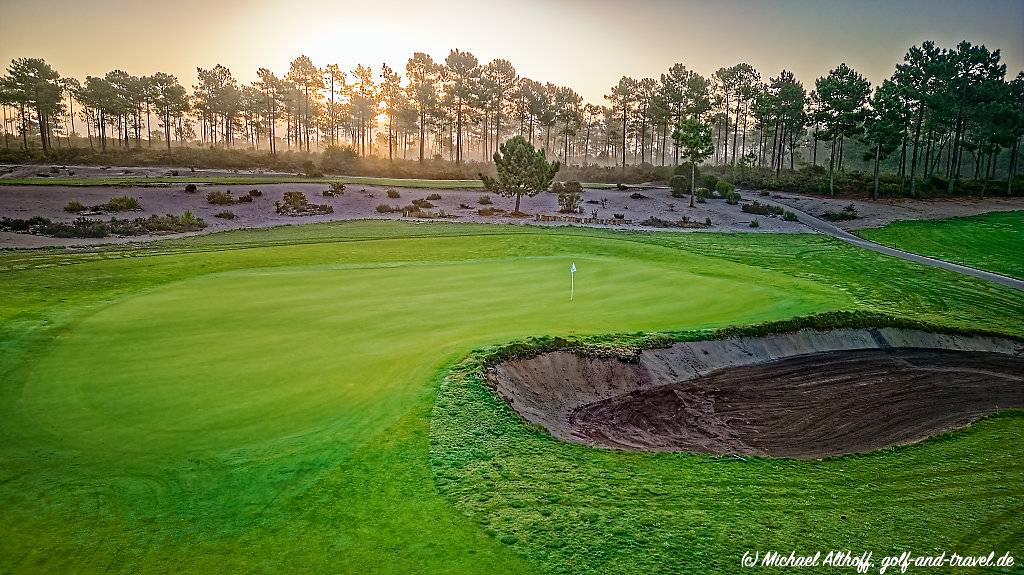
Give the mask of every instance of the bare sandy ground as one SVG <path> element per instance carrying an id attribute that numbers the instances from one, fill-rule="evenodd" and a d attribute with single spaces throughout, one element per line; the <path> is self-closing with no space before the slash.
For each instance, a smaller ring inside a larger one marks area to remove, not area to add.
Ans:
<path id="1" fill-rule="evenodd" d="M 850 204 L 855 205 L 861 217 L 854 220 L 835 222 L 837 226 L 848 231 L 881 226 L 901 220 L 941 219 L 975 215 L 988 212 L 1024 210 L 1024 197 L 1003 197 L 993 196 L 980 199 L 972 197 L 960 198 L 916 200 L 908 199 L 882 199 L 875 201 L 836 199 L 780 193 L 772 193 L 771 199 L 819 217 L 826 211 L 838 212 Z"/>
<path id="2" fill-rule="evenodd" d="M 480 208 L 491 207 L 512 211 L 514 201 L 478 190 L 390 188 L 399 191 L 401 198 L 387 198 L 388 187 L 349 185 L 341 197 L 323 197 L 327 184 L 266 184 L 261 185 L 200 185 L 195 193 L 184 192 L 184 185 L 144 187 L 0 186 L 0 217 L 27 218 L 38 215 L 55 220 L 71 221 L 79 216 L 64 211 L 63 206 L 73 199 L 87 206 L 103 204 L 112 197 L 128 195 L 137 198 L 143 207 L 138 211 L 113 214 L 120 219 L 189 211 L 205 220 L 209 226 L 202 233 L 234 229 L 370 218 L 403 219 L 400 213 L 381 215 L 376 210 L 377 205 L 404 206 L 433 194 L 441 196 L 428 211 L 443 211 L 451 216 L 446 220 L 457 221 L 543 225 L 568 225 L 561 222 L 537 222 L 532 216 L 538 214 L 558 215 L 557 195 L 549 193 L 523 199 L 522 209 L 532 217 L 516 218 L 503 215 L 481 216 L 476 213 Z M 713 199 L 689 209 L 689 198 L 672 198 L 668 189 L 618 190 L 588 190 L 584 192 L 583 215 L 589 217 L 596 211 L 599 218 L 610 218 L 620 213 L 633 223 L 621 226 L 596 226 L 646 230 L 639 223 L 652 216 L 674 221 L 686 216 L 692 221 L 703 222 L 709 217 L 713 223 L 709 231 L 810 232 L 807 227 L 799 223 L 743 213 L 739 205 L 728 205 L 723 200 Z M 154 240 L 152 236 L 126 238 L 64 239 L 0 232 L 0 248 L 87 245 Z M 275 212 L 274 203 L 282 198 L 284 191 L 303 191 L 310 203 L 331 204 L 335 213 L 321 216 L 282 216 Z M 252 203 L 221 206 L 207 204 L 206 193 L 215 190 L 231 190 L 237 198 L 255 187 L 264 193 Z M 215 214 L 225 211 L 235 212 L 235 220 L 216 219 Z M 477 203 L 483 195 L 489 195 L 494 204 L 487 206 Z M 755 229 L 748 224 L 756 218 L 761 226 Z M 635 192 L 647 197 L 640 199 L 629 197 Z M 110 215 L 89 217 L 109 219 Z"/>
<path id="3" fill-rule="evenodd" d="M 568 225 L 560 222 L 537 222 L 532 218 L 513 218 L 503 215 L 479 216 L 477 210 L 486 206 L 477 203 L 484 191 L 461 189 L 430 190 L 399 187 L 400 199 L 387 199 L 385 186 L 348 185 L 345 196 L 330 198 L 321 196 L 327 184 L 200 185 L 197 194 L 184 193 L 184 185 L 150 187 L 0 186 L 0 217 L 24 218 L 39 215 L 55 220 L 72 221 L 77 215 L 64 212 L 62 207 L 72 199 L 87 205 L 99 205 L 116 196 L 129 195 L 140 199 L 143 210 L 115 215 L 120 218 L 191 211 L 208 222 L 201 234 L 233 229 L 369 218 L 402 219 L 400 214 L 379 215 L 376 205 L 404 206 L 437 192 L 441 197 L 429 211 L 444 210 L 452 221 L 546 225 Z M 805 225 L 746 213 L 715 198 L 690 209 L 688 198 L 672 198 L 667 188 L 634 190 L 584 190 L 584 215 L 608 218 L 621 213 L 632 223 L 622 226 L 597 226 L 652 230 L 665 228 L 644 228 L 638 224 L 651 216 L 675 222 L 685 216 L 695 222 L 713 221 L 709 231 L 740 232 L 811 232 Z M 852 202 L 861 214 L 859 219 L 836 223 L 842 229 L 853 230 L 884 225 L 897 220 L 946 218 L 995 211 L 1024 210 L 1024 198 L 989 197 L 930 200 L 882 199 L 876 202 L 772 193 L 772 200 L 820 217 L 825 211 L 839 211 Z M 59 166 L 54 176 L 96 177 L 113 176 L 165 177 L 174 169 L 181 175 L 275 174 L 260 170 L 190 170 L 178 167 Z M 164 236 L 114 237 L 95 239 L 64 239 L 0 232 L 0 248 L 90 245 L 149 241 Z M 273 205 L 288 190 L 303 191 L 311 202 L 332 204 L 335 213 L 322 216 L 289 217 L 276 214 Z M 265 193 L 253 203 L 217 207 L 206 203 L 206 193 L 215 190 L 232 190 L 237 197 L 255 187 Z M 545 193 L 533 198 L 524 198 L 523 209 L 530 214 L 558 214 L 557 196 Z M 0 178 L 33 177 L 51 171 L 51 166 L 5 166 L 0 166 Z M 512 200 L 491 195 L 493 207 L 511 211 Z M 227 210 L 235 213 L 235 220 L 215 219 L 214 214 Z M 742 191 L 744 201 L 763 199 L 757 192 Z M 647 198 L 631 199 L 633 192 L 643 194 Z M 749 226 L 754 218 L 761 224 L 757 229 Z"/>

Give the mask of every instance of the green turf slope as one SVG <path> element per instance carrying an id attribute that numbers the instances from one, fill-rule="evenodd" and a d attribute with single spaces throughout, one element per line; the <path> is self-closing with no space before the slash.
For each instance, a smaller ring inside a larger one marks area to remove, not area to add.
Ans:
<path id="1" fill-rule="evenodd" d="M 908 309 L 915 317 L 1021 333 L 1024 297 L 1005 288 L 888 258 L 814 236 L 686 234 L 653 235 L 515 227 L 354 222 L 238 232 L 83 255 L 51 250 L 0 254 L 0 507 L 0 572 L 210 572 L 453 573 L 544 572 L 566 564 L 566 555 L 539 555 L 533 539 L 501 537 L 515 530 L 495 529 L 432 477 L 429 418 L 446 368 L 477 347 L 529 335 L 696 328 L 755 322 L 832 309 Z M 624 495 L 639 502 L 614 528 L 659 529 L 694 550 L 677 556 L 667 546 L 657 565 L 666 572 L 723 548 L 709 543 L 742 527 L 742 541 L 756 541 L 755 515 L 737 502 L 752 493 L 729 486 L 733 470 L 693 458 L 648 456 L 626 461 L 599 451 L 545 444 L 557 457 L 581 483 L 562 492 L 585 522 L 594 504 L 612 510 Z M 822 481 L 836 466 L 794 477 L 781 470 L 762 481 L 780 508 L 787 496 L 818 509 L 834 501 L 873 509 L 882 497 L 921 501 L 914 491 L 930 486 L 920 467 L 899 470 L 904 493 Z M 1003 458 L 1007 435 L 1021 426 L 1009 417 L 950 442 L 970 446 L 979 470 L 937 482 L 987 481 L 994 514 L 1021 505 L 1022 463 Z M 608 561 L 580 561 L 578 572 L 625 572 L 653 561 L 605 538 L 597 531 L 572 531 L 573 547 Z M 519 482 L 523 462 L 537 463 L 537 434 L 514 423 L 506 430 L 514 453 L 490 464 L 510 472 L 488 479 L 518 492 L 535 485 Z M 699 512 L 706 500 L 665 498 L 660 482 L 674 476 L 716 484 L 719 503 Z M 525 504 L 497 497 L 487 504 L 514 521 Z M 943 541 L 974 525 L 940 514 Z M 578 266 L 575 302 L 568 302 L 568 262 Z M 468 424 L 483 435 L 495 428 L 490 414 Z M 693 513 L 700 513 L 706 529 L 694 538 Z M 806 514 L 782 529 L 811 528 Z M 687 521 L 667 521 L 658 503 Z M 595 488 L 585 502 L 576 496 L 583 484 Z"/>
<path id="2" fill-rule="evenodd" d="M 1014 277 L 1024 279 L 1024 211 L 994 212 L 974 216 L 939 220 L 917 220 L 896 222 L 883 227 L 860 230 L 857 235 L 882 244 L 917 253 Z"/>

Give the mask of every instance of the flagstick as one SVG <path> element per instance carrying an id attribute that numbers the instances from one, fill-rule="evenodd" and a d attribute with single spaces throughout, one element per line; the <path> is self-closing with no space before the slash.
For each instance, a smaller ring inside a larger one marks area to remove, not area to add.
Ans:
<path id="1" fill-rule="evenodd" d="M 570 301 L 573 301 L 574 291 L 574 273 L 571 272 L 571 286 L 570 297 Z"/>

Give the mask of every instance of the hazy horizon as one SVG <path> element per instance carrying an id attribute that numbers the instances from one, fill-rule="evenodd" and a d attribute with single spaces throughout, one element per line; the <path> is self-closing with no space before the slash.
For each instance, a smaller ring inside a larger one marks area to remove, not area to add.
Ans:
<path id="1" fill-rule="evenodd" d="M 528 1 L 513 7 L 487 1 L 467 6 L 451 0 L 410 7 L 397 0 L 359 1 L 338 5 L 318 0 L 298 6 L 263 0 L 246 3 L 237 0 L 215 3 L 184 0 L 157 10 L 125 0 L 44 0 L 25 2 L 3 1 L 0 23 L 0 56 L 5 64 L 15 57 L 43 57 L 65 77 L 99 76 L 116 67 L 137 75 L 163 71 L 176 75 L 187 87 L 195 82 L 195 67 L 227 66 L 241 82 L 256 80 L 256 68 L 263 66 L 283 75 L 293 57 L 306 53 L 319 67 L 334 62 L 350 72 L 357 64 L 371 65 L 377 74 L 383 61 L 404 74 L 405 61 L 413 52 L 423 51 L 442 61 L 452 47 L 470 51 L 483 62 L 496 58 L 510 59 L 521 76 L 574 88 L 588 102 L 599 103 L 621 75 L 655 78 L 677 61 L 704 75 L 741 61 L 754 65 L 766 78 L 788 68 L 807 86 L 843 61 L 862 73 L 875 85 L 890 74 L 909 46 L 931 39 L 947 48 L 964 39 L 1000 50 L 1011 78 L 1024 66 L 1024 0 L 984 0 L 968 4 L 944 1 L 866 2 L 803 1 L 723 2 L 642 0 L 626 6 L 608 1 L 563 0 L 552 2 Z M 46 34 L 40 34 L 38 22 L 45 22 Z"/>

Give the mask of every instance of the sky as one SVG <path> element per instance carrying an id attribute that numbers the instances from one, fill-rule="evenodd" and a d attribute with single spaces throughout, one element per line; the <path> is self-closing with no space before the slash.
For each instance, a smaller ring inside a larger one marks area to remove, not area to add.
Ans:
<path id="1" fill-rule="evenodd" d="M 137 76 L 162 71 L 174 74 L 188 87 L 195 82 L 195 67 L 227 66 L 241 82 L 253 81 L 261 65 L 283 75 L 293 57 L 305 53 L 319 66 L 335 62 L 348 71 L 363 63 L 378 72 L 383 61 L 402 73 L 408 56 L 420 50 L 441 61 L 452 48 L 471 51 L 483 62 L 496 58 L 509 59 L 523 77 L 573 87 L 586 101 L 598 104 L 622 75 L 656 78 L 676 61 L 704 75 L 739 62 L 754 64 L 765 79 L 787 68 L 807 85 L 844 61 L 876 84 L 890 75 L 908 47 L 929 38 L 948 48 L 965 39 L 1001 50 L 1011 78 L 1024 67 L 1024 0 L 629 0 L 461 0 L 159 0 L 0 0 L 0 61 L 6 63 L 16 57 L 43 57 L 64 76 L 100 75 L 117 67 Z"/>

